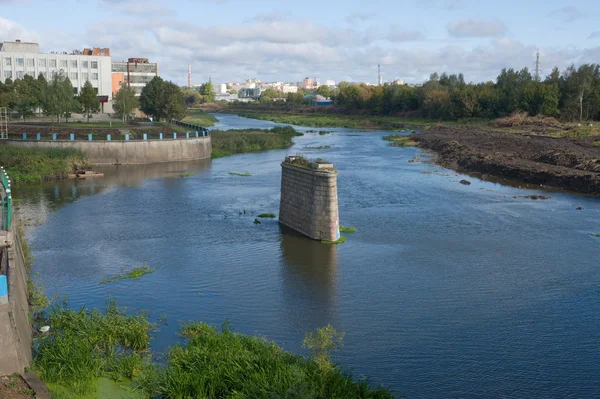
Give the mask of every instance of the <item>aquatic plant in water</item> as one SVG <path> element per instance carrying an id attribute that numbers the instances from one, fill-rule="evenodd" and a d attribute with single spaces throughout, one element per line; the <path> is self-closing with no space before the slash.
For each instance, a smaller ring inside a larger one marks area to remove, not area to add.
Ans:
<path id="1" fill-rule="evenodd" d="M 147 274 L 153 273 L 155 270 L 150 268 L 146 265 L 142 265 L 144 266 L 134 268 L 130 270 L 126 270 L 122 273 L 118 275 L 112 276 L 105 276 L 104 280 L 99 283 L 101 285 L 116 282 L 127 279 L 138 279 Z"/>
<path id="2" fill-rule="evenodd" d="M 269 213 L 264 213 L 257 216 L 260 218 L 275 218 L 276 216 L 275 214 Z"/>

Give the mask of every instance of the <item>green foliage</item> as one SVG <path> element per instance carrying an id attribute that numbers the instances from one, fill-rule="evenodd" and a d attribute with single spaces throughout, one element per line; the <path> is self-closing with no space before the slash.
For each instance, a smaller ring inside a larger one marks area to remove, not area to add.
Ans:
<path id="1" fill-rule="evenodd" d="M 70 149 L 46 148 L 35 148 L 17 147 L 5 145 L 0 145 L 0 165 L 4 167 L 14 183 L 17 185 L 24 184 L 32 184 L 39 183 L 46 179 L 63 178 L 77 169 L 87 164 L 86 156 L 81 151 Z"/>
<path id="2" fill-rule="evenodd" d="M 258 217 L 261 218 L 276 218 L 276 215 L 271 213 L 262 213 L 264 214 L 259 214 Z"/>
<path id="3" fill-rule="evenodd" d="M 389 141 L 391 142 L 391 146 L 401 147 L 410 146 L 418 146 L 419 143 L 413 139 L 412 135 L 407 136 L 405 135 L 391 135 L 389 136 L 385 136 L 384 135 L 383 140 Z"/>
<path id="4" fill-rule="evenodd" d="M 348 233 L 352 233 L 357 231 L 357 229 L 353 227 L 344 227 L 340 224 L 339 228 L 340 232 Z"/>
<path id="5" fill-rule="evenodd" d="M 180 177 L 184 178 L 187 177 L 191 176 L 191 174 L 187 173 L 184 173 L 180 174 Z"/>
<path id="6" fill-rule="evenodd" d="M 277 127 L 270 130 L 253 129 L 221 131 L 219 130 L 211 130 L 213 152 L 211 157 L 216 158 L 240 153 L 257 152 L 272 149 L 284 149 L 289 147 L 293 144 L 292 137 L 302 134 L 297 132 L 292 127 Z"/>
<path id="7" fill-rule="evenodd" d="M 99 284 L 101 285 L 120 281 L 126 279 L 138 279 L 147 274 L 150 274 L 154 272 L 154 269 L 149 268 L 147 265 L 142 265 L 144 266 L 134 268 L 130 270 L 125 270 L 118 275 L 112 276 L 106 276 Z"/>
<path id="8" fill-rule="evenodd" d="M 183 97 L 180 87 L 171 82 L 165 81 L 159 77 L 154 77 L 142 90 L 140 100 L 140 109 L 148 115 L 153 115 L 157 122 L 164 118 L 168 120 L 175 119 L 182 119 L 186 113 Z"/>
<path id="9" fill-rule="evenodd" d="M 230 175 L 246 177 L 252 176 L 252 174 L 245 172 L 247 173 L 230 172 L 229 173 Z"/>
<path id="10" fill-rule="evenodd" d="M 324 86 L 319 86 L 316 93 L 324 97 L 329 98 L 331 95 L 331 90 L 329 86 L 328 86 L 322 85 Z"/>
<path id="11" fill-rule="evenodd" d="M 343 341 L 344 333 L 338 333 L 329 323 L 326 327 L 320 328 L 315 332 L 306 333 L 303 343 L 303 347 L 308 349 L 311 353 L 311 358 L 318 364 L 321 369 L 330 369 L 332 366 L 330 359 L 331 352 L 343 346 Z"/>
<path id="12" fill-rule="evenodd" d="M 100 111 L 100 103 L 97 96 L 94 88 L 90 82 L 86 81 L 82 90 L 79 96 L 79 100 L 81 104 L 85 114 L 87 115 L 87 120 L 89 124 L 90 115 Z"/>
<path id="13" fill-rule="evenodd" d="M 43 324 L 52 326 L 50 332 L 36 339 L 33 361 L 33 368 L 42 379 L 51 386 L 52 391 L 69 392 L 78 395 L 84 395 L 95 391 L 98 377 L 105 376 L 118 376 L 119 379 L 136 377 L 147 362 L 144 356 L 149 347 L 150 333 L 153 326 L 144 315 L 128 316 L 117 305 L 114 299 L 110 297 L 104 312 L 82 308 L 78 310 L 70 310 L 66 302 L 59 303 L 52 305 Z"/>
<path id="14" fill-rule="evenodd" d="M 340 237 L 338 240 L 334 241 L 322 240 L 321 243 L 324 244 L 331 245 L 335 245 L 343 243 L 347 241 L 347 237 Z"/>
<path id="15" fill-rule="evenodd" d="M 77 108 L 77 102 L 74 97 L 73 88 L 70 80 L 63 74 L 55 74 L 52 79 L 48 84 L 47 91 L 42 104 L 42 108 L 45 115 L 52 115 L 57 117 L 57 122 L 60 123 L 60 118 L 64 116 L 67 120 L 73 110 Z"/>
<path id="16" fill-rule="evenodd" d="M 210 81 L 201 85 L 199 89 L 199 93 L 204 97 L 205 102 L 214 102 L 215 95 L 213 85 L 211 81 Z"/>
<path id="17" fill-rule="evenodd" d="M 598 233 L 591 233 L 590 235 L 597 238 L 600 238 L 600 234 Z"/>
<path id="18" fill-rule="evenodd" d="M 120 89 L 115 95 L 113 101 L 113 108 L 117 114 L 121 115 L 124 124 L 126 123 L 129 116 L 139 105 L 137 97 L 135 95 L 135 90 L 125 84 L 122 84 Z"/>
<path id="19" fill-rule="evenodd" d="M 212 126 L 219 120 L 208 113 L 197 110 L 191 110 L 191 109 L 187 111 L 187 116 L 182 120 L 185 122 L 196 125 L 204 127 L 208 127 Z"/>

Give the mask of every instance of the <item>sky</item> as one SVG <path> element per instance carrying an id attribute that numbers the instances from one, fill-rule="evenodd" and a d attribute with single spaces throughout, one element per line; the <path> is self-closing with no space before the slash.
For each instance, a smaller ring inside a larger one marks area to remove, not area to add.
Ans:
<path id="1" fill-rule="evenodd" d="M 0 0 L 0 40 L 38 41 L 42 52 L 80 50 L 86 47 L 109 47 L 114 60 L 119 61 L 134 57 L 143 57 L 158 63 L 160 76 L 181 85 L 186 85 L 188 64 L 192 65 L 193 83 L 200 84 L 211 78 L 215 83 L 237 82 L 256 77 L 264 81 L 300 81 L 306 77 L 315 77 L 322 82 L 327 80 L 377 83 L 377 65 L 380 64 L 384 81 L 400 79 L 408 83 L 420 83 L 433 72 L 463 73 L 466 80 L 474 82 L 494 80 L 502 68 L 534 68 L 536 52 L 539 48 L 542 75 L 548 75 L 555 65 L 564 70 L 569 64 L 600 63 L 600 2 L 596 0 L 569 1 L 565 0 L 322 0 L 143 0 Z"/>

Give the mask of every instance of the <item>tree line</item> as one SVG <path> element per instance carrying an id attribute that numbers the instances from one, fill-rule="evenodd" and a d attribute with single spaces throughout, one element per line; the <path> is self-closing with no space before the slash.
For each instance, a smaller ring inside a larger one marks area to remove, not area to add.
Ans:
<path id="1" fill-rule="evenodd" d="M 600 64 L 585 64 L 577 68 L 573 65 L 561 73 L 557 67 L 543 80 L 532 75 L 527 68 L 519 70 L 502 69 L 495 82 L 466 83 L 462 74 L 434 74 L 420 87 L 404 85 L 370 86 L 341 82 L 338 89 L 331 95 L 336 105 L 350 111 L 386 115 L 405 113 L 429 118 L 450 120 L 464 118 L 498 118 L 521 110 L 533 116 L 540 115 L 555 117 L 568 121 L 600 120 Z"/>
<path id="2" fill-rule="evenodd" d="M 5 107 L 22 118 L 30 117 L 40 110 L 46 116 L 56 117 L 58 123 L 63 117 L 67 122 L 72 113 L 82 113 L 87 115 L 89 122 L 89 117 L 100 110 L 100 103 L 97 96 L 96 90 L 88 80 L 78 95 L 75 95 L 70 79 L 61 74 L 55 74 L 49 82 L 41 73 L 37 78 L 27 75 L 22 79 L 15 80 L 7 79 L 0 83 L 0 107 Z"/>

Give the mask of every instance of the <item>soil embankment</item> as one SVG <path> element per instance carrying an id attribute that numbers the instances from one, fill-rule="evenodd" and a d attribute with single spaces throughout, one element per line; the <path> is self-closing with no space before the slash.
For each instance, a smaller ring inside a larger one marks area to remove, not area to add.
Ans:
<path id="1" fill-rule="evenodd" d="M 438 155 L 437 163 L 448 168 L 465 170 L 518 181 L 592 195 L 600 196 L 600 136 L 593 136 L 569 139 L 527 134 L 494 132 L 479 128 L 463 128 L 439 127 L 415 136 L 415 140 L 424 148 L 436 151 Z"/>

